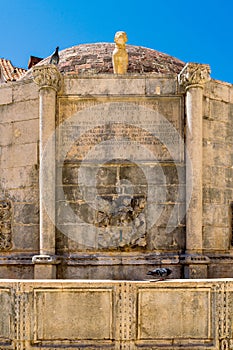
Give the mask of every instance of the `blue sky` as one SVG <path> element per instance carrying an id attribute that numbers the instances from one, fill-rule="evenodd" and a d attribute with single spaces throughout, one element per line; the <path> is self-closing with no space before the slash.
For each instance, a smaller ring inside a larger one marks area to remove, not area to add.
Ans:
<path id="1" fill-rule="evenodd" d="M 116 31 L 123 30 L 128 34 L 128 44 L 144 46 L 172 55 L 186 62 L 210 63 L 212 78 L 233 83 L 233 0 L 197 0 L 193 1 L 183 0 L 179 1 L 169 0 L 162 1 L 156 0 L 139 1 L 115 0 L 101 0 L 97 1 L 89 0 L 0 0 L 0 21 L 1 25 L 0 56 L 11 60 L 14 65 L 26 68 L 30 55 L 41 57 L 48 57 L 57 45 L 62 49 L 83 43 L 106 42 L 113 42 L 113 38 Z"/>

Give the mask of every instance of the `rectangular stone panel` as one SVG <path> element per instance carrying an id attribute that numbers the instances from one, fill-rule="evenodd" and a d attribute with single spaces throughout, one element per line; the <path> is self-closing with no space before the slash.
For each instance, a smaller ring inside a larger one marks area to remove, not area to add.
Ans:
<path id="1" fill-rule="evenodd" d="M 183 339 L 206 340 L 210 339 L 211 333 L 211 302 L 209 289 L 199 288 L 198 290 L 190 288 L 185 289 L 181 288 L 173 289 L 164 288 L 148 289 L 139 288 L 138 295 L 138 340 L 156 340 Z"/>
<path id="2" fill-rule="evenodd" d="M 126 158 L 136 161 L 173 161 L 182 162 L 184 158 L 184 154 L 182 138 L 183 132 L 183 124 L 182 99 L 175 97 L 161 97 L 159 98 L 147 98 L 135 99 L 133 98 L 113 100 L 98 99 L 98 104 L 93 105 L 93 100 L 68 99 L 61 99 L 59 109 L 59 123 L 61 127 L 59 135 L 59 143 L 60 159 L 69 162 L 91 161 L 96 160 L 104 161 L 116 158 Z M 62 124 L 61 122 L 69 116 L 69 120 Z"/>
<path id="3" fill-rule="evenodd" d="M 3 343 L 9 342 L 12 337 L 12 321 L 13 317 L 12 306 L 10 291 L 10 289 L 6 289 L 2 288 L 1 290 L 0 288 L 0 346 L 2 342 Z"/>
<path id="4" fill-rule="evenodd" d="M 128 95 L 132 94 L 139 95 L 145 95 L 145 79 L 138 78 L 124 79 L 124 77 L 116 79 L 115 77 L 111 78 L 108 77 L 107 79 L 103 78 L 102 79 L 96 78 L 85 78 L 73 79 L 65 80 L 64 89 L 64 93 L 68 95 L 77 94 L 77 90 L 81 95 L 124 95 L 124 94 Z"/>
<path id="5" fill-rule="evenodd" d="M 88 289 L 56 289 L 50 290 L 46 289 L 40 290 L 34 290 L 34 320 L 35 324 L 34 341 L 64 341 L 68 339 L 72 341 L 79 340 L 110 340 L 113 336 L 112 332 L 113 322 L 113 310 L 112 289 Z"/>

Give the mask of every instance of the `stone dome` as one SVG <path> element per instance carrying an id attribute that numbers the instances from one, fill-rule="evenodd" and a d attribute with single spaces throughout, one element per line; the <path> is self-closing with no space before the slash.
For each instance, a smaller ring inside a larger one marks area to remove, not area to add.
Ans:
<path id="1" fill-rule="evenodd" d="M 112 43 L 96 43 L 92 44 L 83 44 L 75 46 L 59 51 L 60 60 L 58 66 L 61 73 L 68 74 L 100 74 L 113 73 L 112 59 L 112 55 L 115 45 Z M 144 73 L 171 74 L 177 74 L 181 71 L 185 64 L 185 63 L 178 59 L 171 56 L 152 49 L 139 46 L 126 45 L 129 57 L 128 73 Z M 38 65 L 43 65 L 48 64 L 50 60 L 50 56 L 41 61 Z M 30 69 L 25 76 L 27 78 L 30 74 Z"/>

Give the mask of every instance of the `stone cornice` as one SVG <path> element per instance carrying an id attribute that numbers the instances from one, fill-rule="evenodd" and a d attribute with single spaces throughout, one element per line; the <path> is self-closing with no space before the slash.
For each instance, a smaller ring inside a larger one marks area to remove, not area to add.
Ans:
<path id="1" fill-rule="evenodd" d="M 36 84 L 41 88 L 51 88 L 58 92 L 61 88 L 61 81 L 62 81 L 60 73 L 55 65 L 47 65 L 45 66 L 37 66 L 33 67 L 33 79 Z"/>
<path id="2" fill-rule="evenodd" d="M 198 86 L 202 87 L 204 84 L 210 80 L 210 67 L 208 64 L 188 63 L 187 63 L 178 76 L 178 80 L 179 84 L 185 88 L 188 88 L 194 86 Z"/>

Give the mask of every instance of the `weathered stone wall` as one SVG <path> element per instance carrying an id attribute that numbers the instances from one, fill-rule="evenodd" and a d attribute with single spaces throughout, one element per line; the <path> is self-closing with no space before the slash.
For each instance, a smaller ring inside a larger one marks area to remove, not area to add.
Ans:
<path id="1" fill-rule="evenodd" d="M 33 281 L 1 280 L 0 285 L 0 349 L 62 349 L 121 349 L 134 350 L 142 348 L 148 350 L 161 348 L 166 349 L 179 349 L 183 347 L 192 350 L 206 350 L 231 349 L 233 344 L 233 280 L 219 280 L 197 280 L 164 282 L 84 281 Z"/>
<path id="2" fill-rule="evenodd" d="M 206 87 L 204 93 L 203 135 L 203 230 L 203 245 L 206 252 L 210 252 L 227 253 L 232 251 L 232 227 L 231 204 L 233 200 L 233 93 L 231 85 L 212 81 Z"/>
<path id="3" fill-rule="evenodd" d="M 59 97 L 58 141 L 59 165 L 57 180 L 57 199 L 58 227 L 56 239 L 57 251 L 60 255 L 69 254 L 68 266 L 62 268 L 58 267 L 59 276 L 67 276 L 71 278 L 118 278 L 135 279 L 145 276 L 147 263 L 141 255 L 153 252 L 176 254 L 185 250 L 185 176 L 183 130 L 184 129 L 183 100 L 182 96 L 177 95 L 177 84 L 175 79 L 167 77 L 167 79 L 141 76 L 123 77 L 98 76 L 66 79 L 64 86 L 65 95 Z M 94 261 L 86 255 L 85 267 L 79 264 L 80 252 L 93 252 L 99 256 Z M 127 251 L 129 257 L 121 271 L 119 267 L 119 252 Z M 181 270 L 177 270 L 177 277 L 181 277 Z M 146 258 L 152 263 L 151 256 Z"/>
<path id="4" fill-rule="evenodd" d="M 151 265 L 172 265 L 173 277 L 182 278 L 184 262 L 182 256 L 186 247 L 185 216 L 185 190 L 184 133 L 184 95 L 178 92 L 176 76 L 137 75 L 117 77 L 110 75 L 67 76 L 58 95 L 56 119 L 57 131 L 57 172 L 56 211 L 57 215 L 56 252 L 62 259 L 57 269 L 57 278 L 93 278 L 142 279 Z M 39 253 L 39 226 L 38 179 L 39 159 L 38 150 L 39 128 L 39 88 L 29 80 L 1 85 L 0 90 L 0 175 L 1 181 L 0 216 L 0 277 L 21 278 L 33 278 L 32 256 Z M 211 80 L 204 88 L 203 137 L 203 253 L 209 257 L 208 277 L 232 277 L 232 232 L 233 170 L 232 131 L 233 119 L 232 110 L 233 98 L 232 85 Z M 174 129 L 167 124 L 164 119 L 169 121 Z"/>
<path id="5" fill-rule="evenodd" d="M 14 83 L 0 86 L 0 152 L 1 156 L 0 161 L 0 197 L 2 205 L 9 202 L 10 211 L 7 219 L 11 224 L 10 232 L 8 231 L 9 245 L 0 244 L 0 277 L 22 277 L 29 278 L 33 276 L 33 268 L 26 265 L 20 265 L 15 256 L 29 255 L 38 251 L 39 230 L 38 201 L 38 141 L 39 137 L 38 128 L 38 90 L 32 82 L 27 83 Z M 6 227 L 6 219 L 4 224 L 2 221 L 0 237 L 4 238 Z"/>

